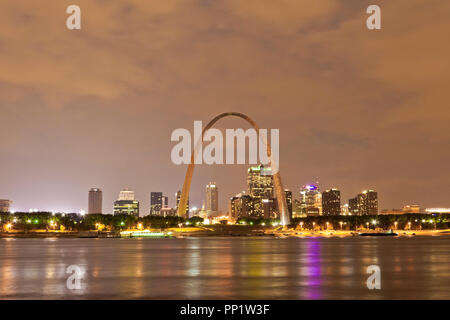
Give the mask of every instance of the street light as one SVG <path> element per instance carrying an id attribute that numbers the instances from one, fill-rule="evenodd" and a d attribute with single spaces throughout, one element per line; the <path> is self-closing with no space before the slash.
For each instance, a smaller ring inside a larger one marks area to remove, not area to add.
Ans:
<path id="1" fill-rule="evenodd" d="M 342 231 L 342 228 L 343 222 L 341 221 L 339 222 L 341 231 Z"/>
<path id="2" fill-rule="evenodd" d="M 394 230 L 398 230 L 397 229 L 398 222 L 396 220 L 394 223 Z"/>

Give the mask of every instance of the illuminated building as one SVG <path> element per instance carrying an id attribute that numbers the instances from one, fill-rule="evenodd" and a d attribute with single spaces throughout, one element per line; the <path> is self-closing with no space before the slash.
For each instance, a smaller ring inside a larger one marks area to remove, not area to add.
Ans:
<path id="1" fill-rule="evenodd" d="M 274 205 L 273 192 L 274 187 L 273 182 L 273 177 L 271 168 L 261 165 L 257 166 L 253 166 L 248 169 L 247 178 L 247 183 L 249 196 L 253 199 L 253 217 L 259 217 L 272 216 L 273 210 L 274 212 L 274 207 L 270 208 L 267 206 L 270 204 Z"/>
<path id="2" fill-rule="evenodd" d="M 418 213 L 416 214 L 420 213 L 420 206 L 418 205 L 405 205 L 402 210 L 405 213 Z"/>
<path id="3" fill-rule="evenodd" d="M 294 199 L 293 202 L 293 210 L 292 208 L 293 213 L 293 217 L 295 218 L 304 217 L 306 214 L 302 212 L 302 209 L 300 200 L 296 199 Z"/>
<path id="4" fill-rule="evenodd" d="M 103 200 L 102 190 L 99 188 L 91 188 L 88 195 L 88 214 L 101 214 L 102 212 L 102 198 Z"/>
<path id="5" fill-rule="evenodd" d="M 348 211 L 349 215 L 358 215 L 358 198 L 356 197 L 354 198 L 349 199 L 348 206 Z"/>
<path id="6" fill-rule="evenodd" d="M 450 208 L 426 208 L 425 211 L 427 213 L 436 213 L 440 214 L 445 213 L 450 213 Z"/>
<path id="7" fill-rule="evenodd" d="M 304 185 L 300 191 L 300 207 L 302 215 L 322 215 L 322 197 L 321 193 L 319 189 L 316 185 L 310 184 L 308 185 Z"/>
<path id="8" fill-rule="evenodd" d="M 289 213 L 292 219 L 293 209 L 293 195 L 291 190 L 285 189 L 285 195 L 288 208 Z"/>
<path id="9" fill-rule="evenodd" d="M 4 199 L 0 199 L 0 212 L 5 213 L 10 212 L 10 206 L 12 203 L 12 201 Z"/>
<path id="10" fill-rule="evenodd" d="M 127 189 L 125 189 L 119 192 L 119 199 L 114 202 L 114 215 L 133 215 L 137 217 L 139 217 L 139 201 L 135 200 L 134 195 L 134 191 Z"/>
<path id="11" fill-rule="evenodd" d="M 389 209 L 384 209 L 379 213 L 382 215 L 401 215 L 407 213 L 402 210 L 398 209 L 387 210 Z"/>
<path id="12" fill-rule="evenodd" d="M 378 201 L 377 192 L 376 192 L 372 190 L 366 190 L 357 195 L 357 201 L 358 215 L 377 215 L 378 213 Z"/>
<path id="13" fill-rule="evenodd" d="M 340 196 L 340 192 L 338 189 L 332 188 L 334 189 L 327 190 L 322 193 L 322 205 L 323 215 L 340 215 L 341 207 L 340 202 L 341 198 Z"/>
<path id="14" fill-rule="evenodd" d="M 181 198 L 181 191 L 177 191 L 175 195 L 176 199 L 176 210 L 178 210 L 178 206 Z M 186 205 L 185 214 L 186 216 L 189 212 L 189 197 L 188 197 Z"/>
<path id="15" fill-rule="evenodd" d="M 124 189 L 120 191 L 118 200 L 135 200 L 135 196 L 134 191 L 131 190 L 127 188 Z"/>
<path id="16" fill-rule="evenodd" d="M 255 217 L 254 204 L 254 200 L 251 196 L 244 193 L 241 193 L 230 199 L 230 212 L 231 218 L 236 219 L 246 217 Z"/>
<path id="17" fill-rule="evenodd" d="M 162 197 L 163 203 L 163 208 L 169 208 L 168 196 L 164 196 Z"/>
<path id="18" fill-rule="evenodd" d="M 159 215 L 161 214 L 161 210 L 163 207 L 163 196 L 162 192 L 151 192 L 150 197 L 150 215 Z"/>
<path id="19" fill-rule="evenodd" d="M 267 168 L 262 165 L 257 166 L 248 168 L 247 180 L 247 184 L 249 193 L 253 198 L 260 198 L 258 199 L 267 198 L 273 198 L 273 178 L 271 169 Z"/>
<path id="20" fill-rule="evenodd" d="M 345 205 L 341 205 L 341 215 L 347 216 L 348 214 L 349 216 L 349 204 L 343 204 Z"/>
<path id="21" fill-rule="evenodd" d="M 118 200 L 114 202 L 114 215 L 132 215 L 138 217 L 139 217 L 139 201 L 133 200 Z"/>
<path id="22" fill-rule="evenodd" d="M 218 210 L 218 188 L 216 184 L 210 182 L 206 187 L 206 211 L 209 212 L 217 212 Z"/>

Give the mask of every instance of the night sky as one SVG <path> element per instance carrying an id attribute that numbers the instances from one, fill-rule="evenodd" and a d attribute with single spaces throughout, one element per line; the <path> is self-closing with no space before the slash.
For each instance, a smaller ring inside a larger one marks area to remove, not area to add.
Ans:
<path id="1" fill-rule="evenodd" d="M 414 0 L 379 1 L 341 0 L 302 1 L 298 0 L 156 1 L 130 0 L 0 0 L 0 198 L 12 199 L 14 210 L 41 209 L 59 211 L 87 210 L 87 197 L 90 187 L 101 187 L 104 192 L 104 212 L 110 212 L 121 188 L 132 187 L 141 203 L 141 213 L 148 213 L 150 191 L 161 191 L 169 196 L 170 205 L 174 205 L 174 193 L 182 187 L 186 166 L 176 166 L 170 161 L 171 132 L 179 127 L 193 130 L 193 120 L 203 120 L 204 124 L 220 112 L 235 111 L 247 114 L 263 128 L 280 128 L 280 171 L 285 187 L 294 190 L 294 198 L 303 184 L 319 180 L 321 189 L 338 187 L 345 201 L 366 188 L 378 190 L 380 209 L 400 208 L 406 204 L 419 204 L 423 207 L 450 207 L 450 108 L 450 41 L 450 2 Z M 214 181 L 219 185 L 220 209 L 227 210 L 227 199 L 246 188 L 246 165 L 202 166 L 196 167 L 191 192 L 191 205 L 201 206 L 207 182 Z M 66 7 L 72 4 L 80 5 L 82 12 L 82 31 L 69 31 L 66 27 Z M 371 31 L 366 28 L 366 9 L 369 4 L 379 4 L 382 11 L 382 30 Z M 243 119 L 223 119 L 219 128 L 248 128 Z"/>

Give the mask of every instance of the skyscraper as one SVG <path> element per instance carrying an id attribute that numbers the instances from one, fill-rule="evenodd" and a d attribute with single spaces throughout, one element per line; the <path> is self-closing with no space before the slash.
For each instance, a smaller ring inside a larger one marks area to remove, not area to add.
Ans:
<path id="1" fill-rule="evenodd" d="M 231 218 L 235 219 L 247 217 L 254 217 L 254 206 L 253 208 L 254 203 L 253 199 L 251 196 L 244 193 L 241 193 L 230 199 L 229 208 L 229 213 L 231 217 Z"/>
<path id="2" fill-rule="evenodd" d="M 340 191 L 337 189 L 332 188 L 334 189 L 327 190 L 322 193 L 322 205 L 323 215 L 340 215 Z"/>
<path id="3" fill-rule="evenodd" d="M 354 198 L 349 199 L 348 206 L 349 215 L 358 215 L 358 197 L 354 197 Z"/>
<path id="4" fill-rule="evenodd" d="M 293 207 L 293 195 L 291 190 L 285 189 L 285 195 L 288 208 L 289 213 L 292 219 Z"/>
<path id="5" fill-rule="evenodd" d="M 248 169 L 247 178 L 248 191 L 249 195 L 253 200 L 253 215 L 256 217 L 271 217 L 272 213 L 275 208 L 274 205 L 275 203 L 273 195 L 273 189 L 274 189 L 272 172 L 270 167 L 265 167 L 262 165 L 257 166 L 253 166 Z"/>
<path id="6" fill-rule="evenodd" d="M 175 195 L 176 199 L 176 210 L 178 210 L 178 208 L 181 196 L 181 191 L 179 191 L 181 190 L 177 191 Z M 185 215 L 186 214 L 190 213 L 189 212 L 189 196 L 187 200 Z"/>
<path id="7" fill-rule="evenodd" d="M 378 213 L 378 201 L 377 192 L 376 192 L 372 190 L 366 190 L 357 195 L 357 202 L 358 214 L 361 215 L 377 215 Z"/>
<path id="8" fill-rule="evenodd" d="M 319 188 L 316 185 L 310 184 L 304 185 L 300 191 L 300 204 L 301 210 L 302 215 L 322 215 L 322 195 Z"/>
<path id="9" fill-rule="evenodd" d="M 118 200 L 114 202 L 114 215 L 133 215 L 137 217 L 139 217 L 139 201 L 135 200 L 134 195 L 134 191 L 127 189 L 123 189 L 125 190 L 120 191 L 119 198 Z"/>
<path id="10" fill-rule="evenodd" d="M 159 215 L 161 214 L 161 210 L 163 207 L 163 196 L 162 192 L 151 192 L 150 199 L 150 214 L 153 215 Z"/>
<path id="11" fill-rule="evenodd" d="M 250 195 L 254 198 L 260 198 L 258 199 L 267 198 L 273 198 L 273 177 L 271 169 L 269 167 L 265 167 L 262 165 L 251 167 L 248 169 L 247 180 L 248 190 Z"/>
<path id="12" fill-rule="evenodd" d="M 217 212 L 218 210 L 218 188 L 216 184 L 210 182 L 206 187 L 206 211 L 209 212 Z"/>
<path id="13" fill-rule="evenodd" d="M 102 214 L 102 197 L 103 199 L 102 190 L 99 188 L 91 188 L 88 195 L 88 214 Z"/>

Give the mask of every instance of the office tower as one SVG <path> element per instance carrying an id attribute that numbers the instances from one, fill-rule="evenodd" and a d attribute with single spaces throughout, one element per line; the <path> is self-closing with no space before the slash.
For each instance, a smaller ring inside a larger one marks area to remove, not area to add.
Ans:
<path id="1" fill-rule="evenodd" d="M 119 199 L 114 202 L 114 215 L 133 215 L 137 217 L 139 217 L 139 201 L 135 200 L 134 195 L 134 191 L 127 189 L 125 189 L 121 191 L 120 190 Z"/>
<path id="2" fill-rule="evenodd" d="M 244 193 L 241 193 L 230 199 L 229 209 L 231 218 L 235 219 L 242 218 L 254 217 L 254 202 L 252 197 L 251 196 Z"/>
<path id="3" fill-rule="evenodd" d="M 102 190 L 99 188 L 91 188 L 88 195 L 88 214 L 102 214 L 102 198 L 103 200 Z"/>
<path id="4" fill-rule="evenodd" d="M 378 201 L 377 192 L 376 192 L 372 190 L 365 190 L 357 196 L 357 200 L 358 212 L 359 215 L 377 215 L 378 213 Z"/>
<path id="5" fill-rule="evenodd" d="M 293 202 L 293 216 L 294 218 L 305 217 L 303 216 L 306 214 L 302 213 L 302 208 L 300 200 L 296 199 L 294 199 Z"/>
<path id="6" fill-rule="evenodd" d="M 177 191 L 175 195 L 176 199 L 176 211 L 178 211 L 178 206 L 180 201 L 181 195 L 181 191 Z M 186 207 L 185 214 L 188 214 L 189 212 L 189 198 L 188 196 Z"/>
<path id="7" fill-rule="evenodd" d="M 120 191 L 118 200 L 135 200 L 135 198 L 134 191 L 131 190 L 127 188 L 124 189 Z"/>
<path id="8" fill-rule="evenodd" d="M 300 191 L 300 205 L 302 213 L 308 215 L 322 215 L 322 196 L 319 188 L 316 185 L 310 184 L 308 185 L 304 185 Z"/>
<path id="9" fill-rule="evenodd" d="M 248 190 L 250 196 L 261 199 L 266 198 L 273 198 L 273 177 L 271 169 L 269 167 L 265 167 L 262 165 L 257 166 L 248 168 L 247 180 Z"/>
<path id="10" fill-rule="evenodd" d="M 293 209 L 293 195 L 291 190 L 285 189 L 285 196 L 288 208 L 289 214 L 291 217 L 292 219 Z"/>
<path id="11" fill-rule="evenodd" d="M 253 217 L 261 217 L 272 215 L 272 212 L 276 207 L 268 208 L 268 204 L 275 204 L 273 193 L 274 186 L 273 183 L 273 177 L 272 172 L 270 167 L 265 167 L 262 165 L 257 166 L 253 166 L 248 169 L 247 178 L 248 191 L 248 195 L 253 199 Z M 266 200 L 263 202 L 264 198 Z"/>
<path id="12" fill-rule="evenodd" d="M 150 214 L 153 215 L 159 215 L 161 214 L 161 210 L 163 207 L 163 196 L 162 192 L 151 192 L 150 199 Z"/>
<path id="13" fill-rule="evenodd" d="M 10 206 L 12 203 L 12 201 L 4 199 L 0 199 L 0 212 L 2 213 L 6 213 L 10 212 Z"/>
<path id="14" fill-rule="evenodd" d="M 340 201 L 341 197 L 340 196 L 340 192 L 338 189 L 332 188 L 334 189 L 327 190 L 322 193 L 322 205 L 323 215 L 340 215 L 341 206 Z"/>
<path id="15" fill-rule="evenodd" d="M 216 184 L 210 182 L 206 187 L 206 211 L 211 212 L 217 212 L 218 210 L 218 188 Z"/>
<path id="16" fill-rule="evenodd" d="M 168 196 L 163 196 L 163 208 L 169 208 Z"/>
<path id="17" fill-rule="evenodd" d="M 349 199 L 348 206 L 348 211 L 349 215 L 358 215 L 358 197 L 353 198 Z"/>

